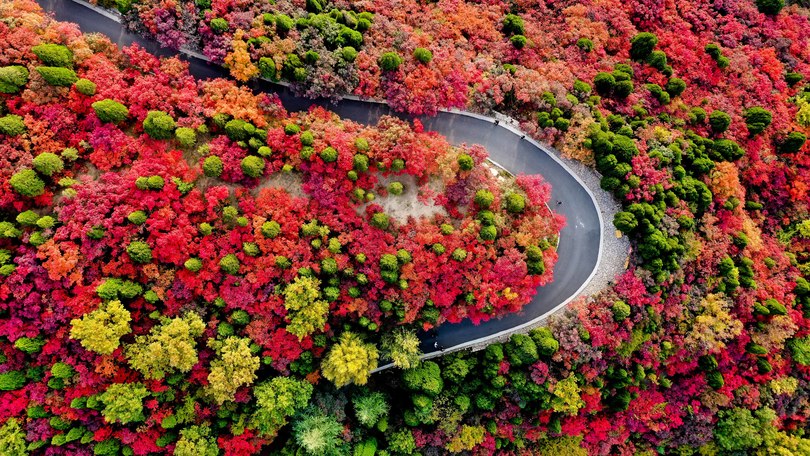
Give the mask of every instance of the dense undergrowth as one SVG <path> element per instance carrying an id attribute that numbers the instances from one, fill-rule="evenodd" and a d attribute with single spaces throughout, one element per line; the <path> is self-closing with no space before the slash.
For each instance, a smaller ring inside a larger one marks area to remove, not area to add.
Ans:
<path id="1" fill-rule="evenodd" d="M 203 407 L 197 420 L 172 425 L 180 452 L 193 443 L 196 454 L 212 453 L 216 434 L 222 451 L 252 453 L 256 430 L 241 431 L 268 404 L 278 414 L 261 416 L 264 423 L 289 420 L 273 450 L 289 454 L 656 454 L 808 454 L 807 421 L 810 414 L 810 234 L 806 135 L 810 134 L 810 23 L 807 9 L 778 1 L 590 2 L 276 2 L 123 2 L 129 17 L 169 44 L 193 44 L 202 36 L 206 54 L 227 64 L 238 80 L 261 74 L 297 81 L 299 92 L 329 95 L 345 91 L 388 99 L 395 108 L 421 113 L 450 106 L 509 111 L 530 134 L 555 144 L 567 155 L 594 164 L 603 176 L 602 187 L 614 193 L 624 208 L 613 223 L 635 241 L 631 267 L 610 289 L 574 304 L 546 327 L 479 352 L 455 354 L 405 370 L 373 376 L 368 385 L 335 389 L 322 380 L 313 389 L 284 379 L 253 392 L 258 408 L 217 411 Z M 27 434 L 33 443 L 50 415 L 38 418 L 39 409 L 6 424 L 3 436 Z M 346 28 L 362 33 L 355 59 L 340 36 L 357 37 Z M 341 346 L 357 346 L 357 340 L 346 337 Z M 115 437 L 131 445 L 133 433 Z M 320 8 L 322 16 L 297 19 Z M 46 70 L 42 79 L 65 77 Z M 1 128 L 20 127 L 9 120 Z M 308 403 L 292 399 L 312 395 Z"/>

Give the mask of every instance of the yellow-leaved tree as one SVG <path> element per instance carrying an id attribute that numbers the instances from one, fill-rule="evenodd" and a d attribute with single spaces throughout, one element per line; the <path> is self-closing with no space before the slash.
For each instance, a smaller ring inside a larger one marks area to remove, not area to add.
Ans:
<path id="1" fill-rule="evenodd" d="M 332 348 L 322 363 L 322 372 L 324 377 L 333 382 L 338 388 L 352 383 L 360 385 L 366 384 L 371 371 L 377 367 L 378 355 L 378 350 L 373 344 L 365 343 L 355 334 L 347 331 L 341 334 L 339 342 Z"/>
<path id="2" fill-rule="evenodd" d="M 188 372 L 198 361 L 195 338 L 200 336 L 205 329 L 205 325 L 200 316 L 193 312 L 189 312 L 182 317 L 166 319 L 159 325 L 152 328 L 148 336 L 138 336 L 134 344 L 129 345 L 126 349 L 126 355 L 132 368 L 139 371 L 146 379 L 162 379 L 167 373 L 176 372 Z"/>
<path id="3" fill-rule="evenodd" d="M 390 358 L 394 365 L 400 368 L 405 369 L 415 367 L 419 362 L 419 358 L 421 354 L 420 346 L 420 342 L 415 332 L 404 328 L 398 328 L 384 336 L 381 343 L 382 349 L 386 357 Z"/>
<path id="4" fill-rule="evenodd" d="M 119 345 L 120 337 L 127 334 L 131 331 L 129 323 L 131 319 L 130 312 L 117 300 L 102 303 L 96 310 L 84 315 L 81 319 L 72 319 L 70 337 L 80 341 L 81 345 L 86 349 L 102 355 L 110 355 Z"/>
<path id="5" fill-rule="evenodd" d="M 325 300 L 321 299 L 320 282 L 317 278 L 297 276 L 284 290 L 284 303 L 290 322 L 286 328 L 289 333 L 298 336 L 299 340 L 324 326 L 326 322 L 329 305 Z"/>
<path id="6" fill-rule="evenodd" d="M 572 375 L 567 378 L 556 383 L 553 388 L 552 394 L 553 396 L 551 402 L 552 408 L 555 412 L 564 413 L 571 415 L 576 415 L 580 408 L 584 407 L 585 403 L 581 398 L 580 389 L 575 376 Z"/>
<path id="7" fill-rule="evenodd" d="M 455 454 L 464 451 L 471 451 L 478 445 L 484 441 L 486 431 L 483 426 L 475 426 L 463 425 L 458 433 L 447 444 L 446 449 L 451 453 Z"/>
<path id="8" fill-rule="evenodd" d="M 703 353 L 724 349 L 726 341 L 738 336 L 742 332 L 743 324 L 730 313 L 732 302 L 720 294 L 708 294 L 700 303 L 702 312 L 693 321 L 691 330 L 688 334 L 684 342 L 685 347 L 694 352 Z"/>
<path id="9" fill-rule="evenodd" d="M 208 390 L 215 402 L 220 405 L 227 401 L 231 401 L 239 387 L 251 384 L 256 378 L 255 372 L 259 367 L 260 361 L 258 356 L 254 356 L 250 349 L 250 340 L 246 338 L 229 337 L 223 341 L 213 341 L 212 345 L 216 349 L 218 357 L 212 361 L 208 377 L 209 385 Z"/>

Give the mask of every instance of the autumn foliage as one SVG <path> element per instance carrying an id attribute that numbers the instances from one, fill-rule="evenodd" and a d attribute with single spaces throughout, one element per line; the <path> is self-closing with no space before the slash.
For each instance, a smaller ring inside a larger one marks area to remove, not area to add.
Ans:
<path id="1" fill-rule="evenodd" d="M 454 147 L 419 126 L 388 117 L 372 128 L 339 119 L 322 108 L 289 115 L 276 100 L 225 80 L 195 81 L 177 59 L 158 60 L 137 47 L 119 51 L 102 36 L 82 37 L 75 27 L 44 20 L 33 3 L 18 0 L 0 5 L 0 112 L 0 349 L 0 449 L 17 453 L 178 454 L 474 454 L 479 455 L 810 454 L 807 432 L 810 403 L 810 181 L 807 138 L 810 133 L 810 21 L 800 1 L 717 1 L 338 1 L 144 1 L 99 3 L 121 8 L 129 25 L 171 47 L 196 47 L 242 82 L 256 76 L 290 83 L 300 95 L 334 97 L 346 93 L 387 100 L 395 109 L 417 115 L 454 107 L 511 114 L 527 133 L 596 168 L 603 187 L 622 207 L 612 224 L 633 241 L 629 269 L 603 292 L 577 300 L 547 325 L 482 349 L 419 362 L 415 330 L 467 318 L 477 321 L 520 309 L 536 288 L 551 279 L 559 220 L 544 209 L 549 189 L 536 177 L 520 176 L 503 184 L 493 179 L 480 147 Z M 369 375 L 369 370 L 388 360 L 407 369 Z"/>
<path id="2" fill-rule="evenodd" d="M 75 27 L 45 18 L 32 3 L 22 1 L 0 6 L 0 64 L 2 80 L 0 150 L 0 419 L 0 453 L 20 445 L 33 452 L 84 454 L 144 454 L 173 451 L 177 454 L 242 454 L 260 449 L 306 402 L 268 384 L 310 393 L 314 383 L 361 384 L 394 347 L 378 353 L 381 335 L 396 327 L 411 341 L 416 331 L 468 318 L 478 322 L 521 309 L 540 286 L 552 280 L 557 236 L 564 221 L 547 207 L 550 189 L 539 177 L 497 178 L 481 147 L 456 147 L 415 123 L 389 118 L 368 127 L 341 119 L 322 108 L 288 114 L 275 97 L 252 92 L 227 80 L 196 81 L 179 59 L 157 59 L 137 46 L 120 50 L 101 36 L 82 36 Z M 76 74 L 69 84 L 34 71 L 44 63 Z M 474 194 L 485 191 L 493 196 L 487 209 L 473 205 Z M 232 423 L 215 429 L 209 426 L 212 419 Z"/>

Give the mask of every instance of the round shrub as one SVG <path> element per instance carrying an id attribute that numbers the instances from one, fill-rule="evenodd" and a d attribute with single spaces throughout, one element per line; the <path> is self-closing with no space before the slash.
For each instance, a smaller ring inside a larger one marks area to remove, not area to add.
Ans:
<path id="1" fill-rule="evenodd" d="M 785 80 L 788 85 L 792 87 L 803 80 L 804 76 L 800 73 L 794 72 L 787 72 L 785 75 Z"/>
<path id="2" fill-rule="evenodd" d="M 390 271 L 397 271 L 399 268 L 399 264 L 398 259 L 395 255 L 391 254 L 383 254 L 380 259 L 380 266 L 381 270 Z"/>
<path id="3" fill-rule="evenodd" d="M 103 227 L 99 226 L 94 226 L 86 233 L 88 238 L 96 240 L 99 240 L 103 238 L 106 232 L 106 231 Z"/>
<path id="4" fill-rule="evenodd" d="M 689 119 L 691 123 L 696 124 L 702 124 L 706 120 L 707 114 L 705 110 L 699 107 L 694 107 L 690 109 Z"/>
<path id="5" fill-rule="evenodd" d="M 109 99 L 105 99 L 95 102 L 91 105 L 95 112 L 97 117 L 103 122 L 116 124 L 126 119 L 129 115 L 128 108 L 119 102 Z"/>
<path id="6" fill-rule="evenodd" d="M 179 127 L 175 132 L 175 138 L 180 146 L 184 148 L 188 148 L 193 146 L 196 141 L 196 133 L 194 129 L 186 127 Z"/>
<path id="7" fill-rule="evenodd" d="M 324 162 L 331 163 L 336 161 L 338 157 L 338 153 L 335 149 L 331 147 L 327 147 L 321 151 L 319 155 Z"/>
<path id="8" fill-rule="evenodd" d="M 523 35 L 515 35 L 510 38 L 510 40 L 511 44 L 517 49 L 523 49 L 525 46 L 527 42 L 527 38 Z"/>
<path id="9" fill-rule="evenodd" d="M 243 141 L 248 139 L 255 131 L 255 126 L 241 119 L 232 119 L 226 123 L 224 129 L 227 136 L 234 141 Z"/>
<path id="10" fill-rule="evenodd" d="M 539 261 L 543 259 L 543 251 L 537 246 L 532 245 L 527 247 L 525 252 L 526 254 L 527 260 L 532 261 Z"/>
<path id="11" fill-rule="evenodd" d="M 381 55 L 378 61 L 379 67 L 384 71 L 393 71 L 397 70 L 402 63 L 402 59 L 397 53 L 393 52 L 386 52 Z"/>
<path id="12" fill-rule="evenodd" d="M 188 270 L 192 272 L 198 272 L 202 267 L 202 262 L 200 259 L 196 258 L 190 258 L 184 262 L 184 267 Z"/>
<path id="13" fill-rule="evenodd" d="M 278 34 L 283 36 L 291 30 L 295 25 L 295 24 L 292 18 L 284 14 L 277 14 L 275 20 L 276 30 Z"/>
<path id="14" fill-rule="evenodd" d="M 400 195 L 404 192 L 404 187 L 402 183 L 398 182 L 393 182 L 388 185 L 388 192 L 394 195 Z"/>
<path id="15" fill-rule="evenodd" d="M 147 187 L 152 190 L 159 190 L 163 188 L 165 184 L 165 180 L 161 176 L 157 175 L 147 177 Z"/>
<path id="16" fill-rule="evenodd" d="M 132 241 L 127 247 L 127 252 L 131 259 L 134 263 L 143 264 L 148 263 L 152 261 L 152 252 L 150 247 L 145 242 L 139 241 Z"/>
<path id="17" fill-rule="evenodd" d="M 419 47 L 414 50 L 413 56 L 417 60 L 423 64 L 428 64 L 432 60 L 433 56 L 432 52 L 425 48 Z"/>
<path id="18" fill-rule="evenodd" d="M 355 147 L 358 151 L 363 152 L 368 151 L 370 147 L 368 141 L 364 138 L 356 138 L 355 143 L 354 142 Z"/>
<path id="19" fill-rule="evenodd" d="M 241 162 L 241 167 L 242 171 L 245 175 L 249 177 L 256 178 L 262 175 L 264 171 L 265 167 L 265 162 L 262 158 L 255 156 L 246 156 Z"/>
<path id="20" fill-rule="evenodd" d="M 23 133 L 27 130 L 24 122 L 22 117 L 15 115 L 7 115 L 0 118 L 0 134 L 11 136 L 17 136 Z"/>
<path id="21" fill-rule="evenodd" d="M 16 173 L 11 177 L 9 182 L 14 191 L 23 196 L 30 197 L 35 197 L 41 195 L 44 191 L 45 184 L 32 169 L 25 169 Z"/>
<path id="22" fill-rule="evenodd" d="M 305 146 L 312 146 L 314 142 L 314 136 L 312 132 L 310 131 L 305 131 L 300 134 L 300 140 L 302 145 Z"/>
<path id="23" fill-rule="evenodd" d="M 396 172 L 402 171 L 405 167 L 405 162 L 402 158 L 397 158 L 392 161 L 391 167 L 391 171 Z"/>
<path id="24" fill-rule="evenodd" d="M 27 84 L 29 77 L 29 72 L 26 67 L 17 65 L 0 67 L 0 93 L 11 94 L 19 92 L 23 86 Z"/>
<path id="25" fill-rule="evenodd" d="M 666 70 L 667 66 L 667 55 L 662 51 L 656 50 L 647 55 L 646 61 L 649 65 L 658 70 L 662 72 Z"/>
<path id="26" fill-rule="evenodd" d="M 711 59 L 718 60 L 722 56 L 722 52 L 718 44 L 714 43 L 708 43 L 704 48 L 705 52 L 713 58 Z"/>
<path id="27" fill-rule="evenodd" d="M 629 64 L 620 64 L 615 64 L 612 74 L 616 81 L 631 80 L 634 76 L 634 71 Z"/>
<path id="28" fill-rule="evenodd" d="M 368 170 L 369 166 L 369 160 L 367 155 L 361 154 L 355 154 L 353 158 L 353 166 L 356 171 L 360 172 L 364 172 Z"/>
<path id="29" fill-rule="evenodd" d="M 41 174 L 46 176 L 50 176 L 63 170 L 64 164 L 63 160 L 55 154 L 49 152 L 45 152 L 34 158 L 33 163 L 34 168 Z"/>
<path id="30" fill-rule="evenodd" d="M 560 117 L 554 121 L 554 127 L 559 130 L 562 131 L 567 131 L 570 125 L 570 120 L 562 117 Z"/>
<path id="31" fill-rule="evenodd" d="M 446 249 L 441 243 L 434 243 L 431 247 L 432 251 L 438 255 L 445 253 Z"/>
<path id="32" fill-rule="evenodd" d="M 210 26 L 213 32 L 220 34 L 228 31 L 229 25 L 227 21 L 223 18 L 215 18 L 210 21 Z"/>
<path id="33" fill-rule="evenodd" d="M 504 17 L 502 24 L 502 29 L 505 34 L 510 35 L 517 34 L 521 35 L 525 33 L 524 24 L 523 19 L 519 16 L 513 14 L 509 14 Z"/>
<path id="34" fill-rule="evenodd" d="M 222 174 L 224 166 L 222 161 L 219 157 L 215 155 L 211 155 L 204 160 L 203 165 L 203 171 L 206 176 L 215 178 L 220 176 Z"/>
<path id="35" fill-rule="evenodd" d="M 326 274 L 333 275 L 337 274 L 338 270 L 338 266 L 336 260 L 330 257 L 322 260 L 321 263 L 321 271 Z"/>
<path id="36" fill-rule="evenodd" d="M 753 107 L 746 110 L 743 115 L 750 134 L 753 136 L 763 132 L 771 123 L 772 119 L 772 115 L 771 112 L 761 107 Z"/>
<path id="37" fill-rule="evenodd" d="M 140 225 L 146 222 L 147 218 L 147 214 L 143 211 L 132 211 L 127 217 L 128 221 L 133 224 Z"/>
<path id="38" fill-rule="evenodd" d="M 228 254 L 220 260 L 219 264 L 221 271 L 225 273 L 231 275 L 235 275 L 239 273 L 240 263 L 236 255 L 232 254 Z"/>
<path id="39" fill-rule="evenodd" d="M 404 249 L 399 249 L 396 254 L 397 260 L 398 260 L 400 264 L 406 264 L 412 261 L 412 256 L 408 250 Z"/>
<path id="40" fill-rule="evenodd" d="M 505 206 L 506 210 L 512 213 L 519 213 L 523 211 L 525 207 L 525 200 L 523 196 L 519 194 L 515 193 L 511 193 L 506 196 L 505 201 Z"/>
<path id="41" fill-rule="evenodd" d="M 372 25 L 373 14 L 365 12 L 359 14 L 358 17 L 356 27 L 357 30 L 363 32 L 367 31 Z"/>
<path id="42" fill-rule="evenodd" d="M 143 129 L 151 138 L 155 139 L 164 140 L 173 138 L 176 125 L 174 119 L 166 113 L 161 111 L 149 111 L 143 123 Z"/>
<path id="43" fill-rule="evenodd" d="M 278 222 L 274 221 L 267 221 L 262 224 L 261 229 L 262 234 L 266 237 L 271 239 L 276 237 L 281 233 L 281 228 Z"/>
<path id="44" fill-rule="evenodd" d="M 623 301 L 619 300 L 614 303 L 611 307 L 611 310 L 615 321 L 622 321 L 628 318 L 631 313 L 631 309 L 629 305 Z"/>
<path id="45" fill-rule="evenodd" d="M 253 257 L 257 256 L 261 253 L 259 247 L 256 243 L 250 242 L 243 242 L 242 248 L 244 253 L 249 256 Z"/>
<path id="46" fill-rule="evenodd" d="M 714 110 L 709 116 L 709 123 L 712 130 L 716 133 L 721 133 L 727 130 L 729 126 L 731 121 L 731 117 L 726 113 L 720 110 Z"/>
<path id="47" fill-rule="evenodd" d="M 759 11 L 764 14 L 771 15 L 777 15 L 785 5 L 784 0 L 755 0 L 756 5 Z"/>
<path id="48" fill-rule="evenodd" d="M 341 45 L 346 45 L 350 46 L 354 48 L 359 48 L 363 43 L 363 35 L 359 31 L 353 30 L 345 26 L 340 32 L 339 37 L 337 42 Z"/>
<path id="49" fill-rule="evenodd" d="M 711 158 L 717 160 L 735 161 L 744 155 L 744 150 L 734 141 L 726 139 L 719 139 L 713 142 L 711 150 Z"/>
<path id="50" fill-rule="evenodd" d="M 679 78 L 674 77 L 669 79 L 665 86 L 665 90 L 671 97 L 675 97 L 680 96 L 684 92 L 686 88 L 686 82 Z"/>
<path id="51" fill-rule="evenodd" d="M 275 61 L 271 58 L 267 57 L 261 57 L 257 65 L 260 73 L 261 77 L 275 81 L 277 80 L 278 76 L 277 69 Z"/>
<path id="52" fill-rule="evenodd" d="M 354 47 L 348 46 L 344 46 L 340 52 L 340 56 L 346 61 L 350 63 L 355 61 L 358 54 L 358 51 Z"/>
<path id="53" fill-rule="evenodd" d="M 75 374 L 75 370 L 68 364 L 61 362 L 56 362 L 51 368 L 51 373 L 54 378 L 65 379 L 71 378 Z"/>
<path id="54" fill-rule="evenodd" d="M 72 67 L 73 63 L 73 53 L 66 46 L 50 43 L 44 43 L 31 48 L 31 50 L 45 65 L 55 67 Z"/>
<path id="55" fill-rule="evenodd" d="M 384 212 L 379 212 L 374 214 L 371 218 L 371 225 L 377 228 L 382 229 L 387 229 L 389 225 L 389 218 Z"/>
<path id="56" fill-rule="evenodd" d="M 78 78 L 73 70 L 71 69 L 60 67 L 37 67 L 36 70 L 48 84 L 60 87 L 69 87 L 79 80 Z"/>
<path id="57" fill-rule="evenodd" d="M 600 72 L 595 75 L 594 80 L 594 87 L 596 88 L 597 92 L 603 95 L 607 95 L 611 93 L 616 83 L 615 77 L 612 74 L 604 72 Z"/>
<path id="58" fill-rule="evenodd" d="M 291 123 L 287 123 L 284 127 L 285 134 L 289 135 L 293 135 L 298 133 L 300 132 L 300 128 L 297 124 Z"/>
<path id="59" fill-rule="evenodd" d="M 17 214 L 16 219 L 17 223 L 30 226 L 36 224 L 39 217 L 38 214 L 30 210 L 28 210 Z"/>
<path id="60" fill-rule="evenodd" d="M 308 50 L 304 55 L 304 61 L 309 64 L 314 65 L 320 59 L 320 55 L 315 51 L 311 50 Z"/>
<path id="61" fill-rule="evenodd" d="M 630 57 L 635 60 L 644 60 L 651 54 L 658 41 L 657 37 L 653 34 L 648 32 L 643 32 L 634 36 L 631 41 Z"/>
<path id="62" fill-rule="evenodd" d="M 491 211 L 487 210 L 482 210 L 477 214 L 477 218 L 481 223 L 482 225 L 487 226 L 495 224 L 495 216 Z"/>
<path id="63" fill-rule="evenodd" d="M 490 207 L 494 200 L 494 195 L 490 191 L 485 189 L 482 189 L 477 191 L 474 198 L 474 202 L 478 207 L 482 209 L 486 209 Z"/>
<path id="64" fill-rule="evenodd" d="M 576 45 L 578 48 L 585 52 L 590 52 L 592 51 L 594 46 L 593 41 L 587 38 L 581 38 L 577 40 Z"/>
<path id="65" fill-rule="evenodd" d="M 237 208 L 231 205 L 227 205 L 222 210 L 222 216 L 223 220 L 227 223 L 232 223 L 237 218 L 239 213 Z"/>
<path id="66" fill-rule="evenodd" d="M 87 96 L 91 96 L 95 95 L 97 87 L 95 83 L 87 79 L 82 78 L 77 80 L 74 86 L 78 92 L 82 94 Z"/>
<path id="67" fill-rule="evenodd" d="M 314 148 L 308 146 L 304 146 L 301 150 L 300 153 L 300 157 L 304 160 L 309 160 L 311 156 L 312 156 L 314 152 Z"/>
<path id="68" fill-rule="evenodd" d="M 669 94 L 665 92 L 658 84 L 646 84 L 646 88 L 650 91 L 651 95 L 656 99 L 662 104 L 668 104 L 670 100 Z"/>
<path id="69" fill-rule="evenodd" d="M 587 83 L 581 80 L 577 79 L 574 83 L 573 87 L 574 91 L 582 95 L 586 95 L 592 92 L 592 87 Z"/>
<path id="70" fill-rule="evenodd" d="M 497 236 L 497 228 L 493 225 L 482 226 L 479 234 L 482 240 L 488 240 L 486 241 L 494 240 Z"/>
<path id="71" fill-rule="evenodd" d="M 466 259 L 467 255 L 467 251 L 461 248 L 457 248 L 452 252 L 451 257 L 456 261 L 462 261 Z"/>
<path id="72" fill-rule="evenodd" d="M 473 169 L 474 165 L 474 161 L 472 157 L 465 153 L 459 155 L 457 160 L 459 167 L 462 171 L 469 171 Z"/>
<path id="73" fill-rule="evenodd" d="M 795 153 L 799 151 L 802 147 L 806 141 L 806 135 L 801 132 L 794 131 L 788 134 L 778 145 L 778 150 L 783 153 Z"/>
<path id="74" fill-rule="evenodd" d="M 613 92 L 616 97 L 620 99 L 626 98 L 633 93 L 634 89 L 634 83 L 630 80 L 624 80 L 622 81 L 617 81 L 613 88 Z"/>

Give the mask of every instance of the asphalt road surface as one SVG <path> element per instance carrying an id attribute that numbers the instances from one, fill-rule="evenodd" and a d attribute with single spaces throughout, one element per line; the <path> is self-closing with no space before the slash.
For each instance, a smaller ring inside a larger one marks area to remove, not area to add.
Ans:
<path id="1" fill-rule="evenodd" d="M 534 324 L 575 297 L 590 279 L 600 260 L 602 221 L 597 204 L 583 183 L 564 165 L 558 160 L 547 146 L 534 142 L 518 131 L 487 117 L 457 112 L 440 112 L 436 117 L 420 118 L 426 129 L 445 135 L 452 144 L 479 144 L 485 147 L 493 160 L 515 174 L 540 174 L 552 187 L 551 208 L 566 217 L 566 224 L 561 233 L 558 247 L 559 259 L 554 269 L 554 282 L 540 288 L 530 303 L 525 306 L 522 312 L 489 321 L 476 326 L 467 320 L 457 324 L 445 324 L 438 328 L 437 335 L 422 334 L 422 349 L 427 354 L 436 353 L 435 342 L 445 351 L 478 344 L 505 333 Z M 46 11 L 52 12 L 57 20 L 77 23 L 84 33 L 97 32 L 107 35 L 111 40 L 120 45 L 138 44 L 158 55 L 177 55 L 176 51 L 161 49 L 155 42 L 126 31 L 124 27 L 113 19 L 72 1 L 60 0 L 37 0 Z M 291 111 L 303 110 L 314 104 L 322 105 L 343 117 L 365 124 L 375 124 L 382 115 L 404 116 L 392 112 L 386 105 L 374 102 L 346 99 L 335 104 L 322 100 L 313 100 L 297 97 L 285 87 L 264 81 L 256 81 L 250 84 L 257 90 L 278 93 L 285 107 Z M 228 73 L 219 66 L 193 57 L 183 56 L 190 64 L 191 73 L 199 78 L 226 77 Z"/>

